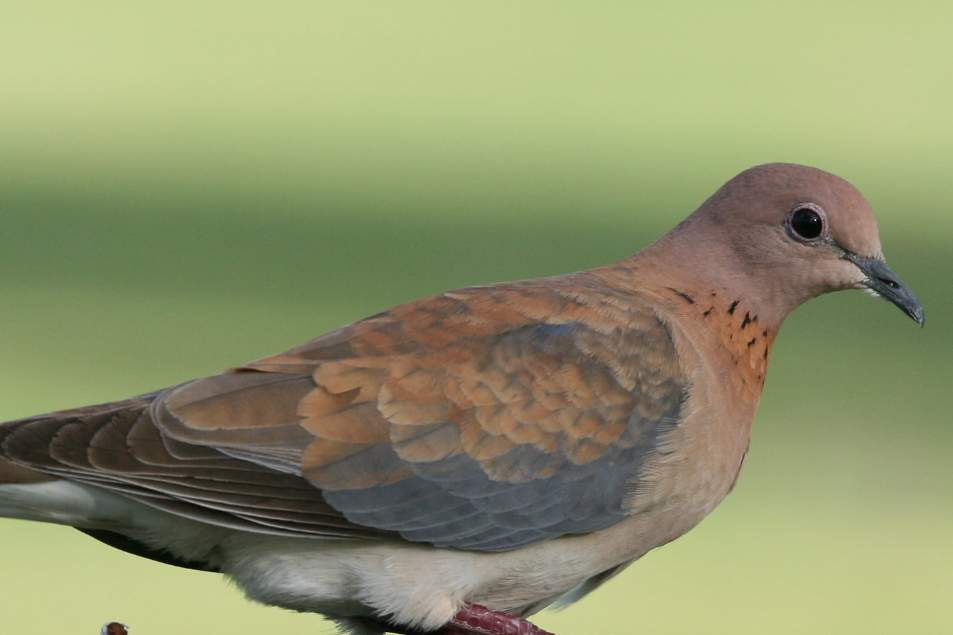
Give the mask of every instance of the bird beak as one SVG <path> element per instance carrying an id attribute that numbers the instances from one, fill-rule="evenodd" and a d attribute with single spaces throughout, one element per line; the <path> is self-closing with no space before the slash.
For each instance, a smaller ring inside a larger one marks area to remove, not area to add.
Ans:
<path id="1" fill-rule="evenodd" d="M 874 292 L 897 306 L 908 316 L 922 327 L 925 320 L 924 309 L 912 291 L 890 268 L 884 260 L 861 256 L 847 251 L 844 258 L 852 262 L 865 274 L 866 278 L 862 284 Z"/>

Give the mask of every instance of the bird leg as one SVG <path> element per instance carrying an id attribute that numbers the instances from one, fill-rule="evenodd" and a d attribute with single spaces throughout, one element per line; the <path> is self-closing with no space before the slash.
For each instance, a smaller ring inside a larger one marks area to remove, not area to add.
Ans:
<path id="1" fill-rule="evenodd" d="M 494 611 L 483 606 L 475 604 L 467 604 L 439 631 L 437 635 L 555 635 L 536 626 L 527 620 L 509 615 L 503 612 Z"/>

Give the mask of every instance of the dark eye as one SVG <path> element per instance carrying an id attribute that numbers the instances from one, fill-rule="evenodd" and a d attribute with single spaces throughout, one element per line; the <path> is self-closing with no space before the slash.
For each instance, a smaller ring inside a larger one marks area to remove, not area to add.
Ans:
<path id="1" fill-rule="evenodd" d="M 823 220 L 819 213 L 810 207 L 800 207 L 795 209 L 791 216 L 790 223 L 791 228 L 798 237 L 808 240 L 813 240 L 820 236 L 823 230 Z"/>

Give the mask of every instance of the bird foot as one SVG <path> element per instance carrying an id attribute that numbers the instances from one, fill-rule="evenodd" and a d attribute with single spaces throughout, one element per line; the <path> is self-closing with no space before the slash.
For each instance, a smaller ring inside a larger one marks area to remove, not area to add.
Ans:
<path id="1" fill-rule="evenodd" d="M 455 615 L 445 627 L 437 633 L 441 635 L 555 635 L 536 626 L 527 620 L 489 609 L 483 606 L 475 604 L 468 604 Z"/>

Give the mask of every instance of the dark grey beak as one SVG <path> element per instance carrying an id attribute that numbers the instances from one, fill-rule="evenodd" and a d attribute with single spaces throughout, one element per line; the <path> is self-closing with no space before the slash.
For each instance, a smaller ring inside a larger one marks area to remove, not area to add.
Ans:
<path id="1" fill-rule="evenodd" d="M 865 285 L 872 290 L 898 307 L 907 315 L 922 327 L 925 319 L 924 310 L 918 299 L 910 289 L 889 267 L 883 260 L 860 256 L 847 251 L 844 257 L 856 265 L 866 276 Z"/>

